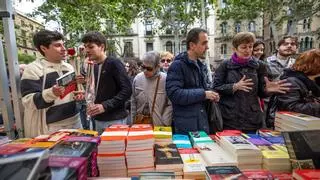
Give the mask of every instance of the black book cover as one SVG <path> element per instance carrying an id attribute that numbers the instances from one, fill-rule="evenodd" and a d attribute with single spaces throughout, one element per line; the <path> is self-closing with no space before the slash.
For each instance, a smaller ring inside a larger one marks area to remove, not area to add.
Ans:
<path id="1" fill-rule="evenodd" d="M 155 158 L 156 156 L 155 164 L 158 165 L 164 165 L 169 164 L 167 165 L 174 164 L 183 164 L 182 158 L 181 157 L 175 144 L 171 144 L 161 145 L 155 144 Z"/>
<path id="2" fill-rule="evenodd" d="M 319 139 L 320 135 L 320 130 L 310 130 L 306 131 L 298 131 L 282 132 L 283 138 L 284 136 L 286 146 L 290 157 L 293 169 L 312 169 L 316 168 L 316 169 L 320 168 L 320 143 Z"/>

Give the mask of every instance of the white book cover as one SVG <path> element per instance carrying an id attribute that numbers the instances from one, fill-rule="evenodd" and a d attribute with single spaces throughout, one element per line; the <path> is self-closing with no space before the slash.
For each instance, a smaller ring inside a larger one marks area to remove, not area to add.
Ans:
<path id="1" fill-rule="evenodd" d="M 246 140 L 244 137 L 240 136 L 221 136 L 221 146 L 224 147 L 225 147 L 233 153 L 237 155 L 238 156 L 261 156 L 262 158 L 261 150 L 260 152 L 259 148 L 254 145 Z"/>
<path id="2" fill-rule="evenodd" d="M 179 149 L 179 152 L 181 157 L 183 161 L 183 171 L 184 173 L 189 172 L 205 172 L 206 163 L 201 156 L 199 152 L 195 149 Z"/>
<path id="3" fill-rule="evenodd" d="M 233 155 L 221 148 L 218 144 L 214 143 L 209 143 L 211 144 L 202 144 L 197 147 L 201 155 L 208 166 L 235 166 L 237 165 L 237 161 L 234 157 Z"/>

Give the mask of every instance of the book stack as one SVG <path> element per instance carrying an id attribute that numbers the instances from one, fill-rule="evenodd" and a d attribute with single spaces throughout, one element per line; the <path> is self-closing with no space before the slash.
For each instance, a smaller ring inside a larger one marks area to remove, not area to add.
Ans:
<path id="1" fill-rule="evenodd" d="M 178 148 L 192 148 L 192 146 L 189 138 L 188 135 L 176 134 L 174 134 L 173 137 L 173 142 L 176 146 Z"/>
<path id="2" fill-rule="evenodd" d="M 168 144 L 172 143 L 172 129 L 171 127 L 161 126 L 155 126 L 154 129 L 155 144 Z"/>
<path id="3" fill-rule="evenodd" d="M 240 136 L 220 136 L 219 141 L 221 147 L 227 151 L 229 151 L 233 157 L 237 160 L 238 164 L 238 167 L 243 170 L 246 169 L 261 169 L 262 161 L 262 154 L 260 150 L 254 145 L 246 140 L 244 137 Z"/>
<path id="4" fill-rule="evenodd" d="M 156 171 L 163 172 L 174 172 L 176 176 L 176 178 L 178 178 L 182 179 L 183 173 L 183 167 L 184 167 L 182 159 L 179 153 L 178 149 L 175 144 L 160 145 L 156 144 L 155 147 L 155 161 Z"/>
<path id="5" fill-rule="evenodd" d="M 127 125 L 113 125 L 105 129 L 105 131 L 101 134 L 100 139 L 101 137 L 101 142 L 99 146 L 98 147 L 98 163 L 100 172 L 100 176 L 109 177 L 126 177 L 127 175 L 127 169 L 125 159 L 125 154 L 126 140 L 129 130 L 129 126 Z"/>
<path id="6" fill-rule="evenodd" d="M 238 164 L 236 159 L 227 151 L 223 149 L 216 143 L 208 143 L 206 144 L 202 144 L 197 146 L 197 148 L 201 155 L 208 167 L 209 166 L 237 166 Z"/>
<path id="7" fill-rule="evenodd" d="M 288 153 L 284 151 L 279 149 L 272 145 L 268 146 L 259 146 L 257 147 L 261 150 L 263 157 L 263 168 L 272 172 L 291 172 L 291 166 Z"/>
<path id="8" fill-rule="evenodd" d="M 154 144 L 154 135 L 152 126 L 148 124 L 135 124 L 130 127 L 129 132 L 127 138 L 127 145 L 125 155 L 126 153 L 126 158 L 128 170 L 128 176 L 137 176 L 142 172 L 150 171 L 154 170 L 154 158 L 153 156 L 154 152 L 153 148 Z"/>
<path id="9" fill-rule="evenodd" d="M 275 129 L 279 131 L 288 131 L 307 130 L 315 130 L 320 129 L 320 118 L 312 116 L 294 112 L 289 112 L 281 111 L 276 113 L 275 124 Z"/>
<path id="10" fill-rule="evenodd" d="M 206 169 L 205 170 L 206 165 L 205 161 L 202 158 L 198 150 L 196 149 L 179 149 L 179 152 L 181 157 L 183 161 L 183 178 L 186 179 L 205 179 L 206 177 L 205 173 Z"/>
<path id="11" fill-rule="evenodd" d="M 246 178 L 239 169 L 238 167 L 234 166 L 208 166 L 207 165 L 206 170 L 207 179 L 213 180 L 228 179 L 232 180 L 235 179 L 246 179 Z"/>
<path id="12" fill-rule="evenodd" d="M 193 147 L 196 147 L 198 145 L 210 143 L 211 143 L 215 142 L 203 131 L 197 131 L 193 132 L 189 132 L 189 134 Z"/>

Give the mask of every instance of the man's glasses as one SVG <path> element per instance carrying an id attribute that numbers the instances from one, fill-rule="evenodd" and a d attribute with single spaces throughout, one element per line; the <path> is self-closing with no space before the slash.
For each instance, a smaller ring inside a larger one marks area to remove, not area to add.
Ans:
<path id="1" fill-rule="evenodd" d="M 144 71 L 145 70 L 149 71 L 153 71 L 153 68 L 152 67 L 148 67 L 143 65 L 141 65 L 141 69 Z"/>
<path id="2" fill-rule="evenodd" d="M 168 62 L 166 63 L 171 63 L 172 60 L 170 59 L 161 59 L 161 61 L 159 62 L 163 63 Z"/>

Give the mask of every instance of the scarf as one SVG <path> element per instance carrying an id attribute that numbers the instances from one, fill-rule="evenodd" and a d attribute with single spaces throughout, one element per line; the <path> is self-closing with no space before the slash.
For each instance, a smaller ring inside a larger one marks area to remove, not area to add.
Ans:
<path id="1" fill-rule="evenodd" d="M 237 64 L 241 66 L 244 66 L 248 64 L 250 58 L 244 58 L 238 57 L 236 53 L 233 53 L 232 57 L 231 58 L 233 63 Z"/>

